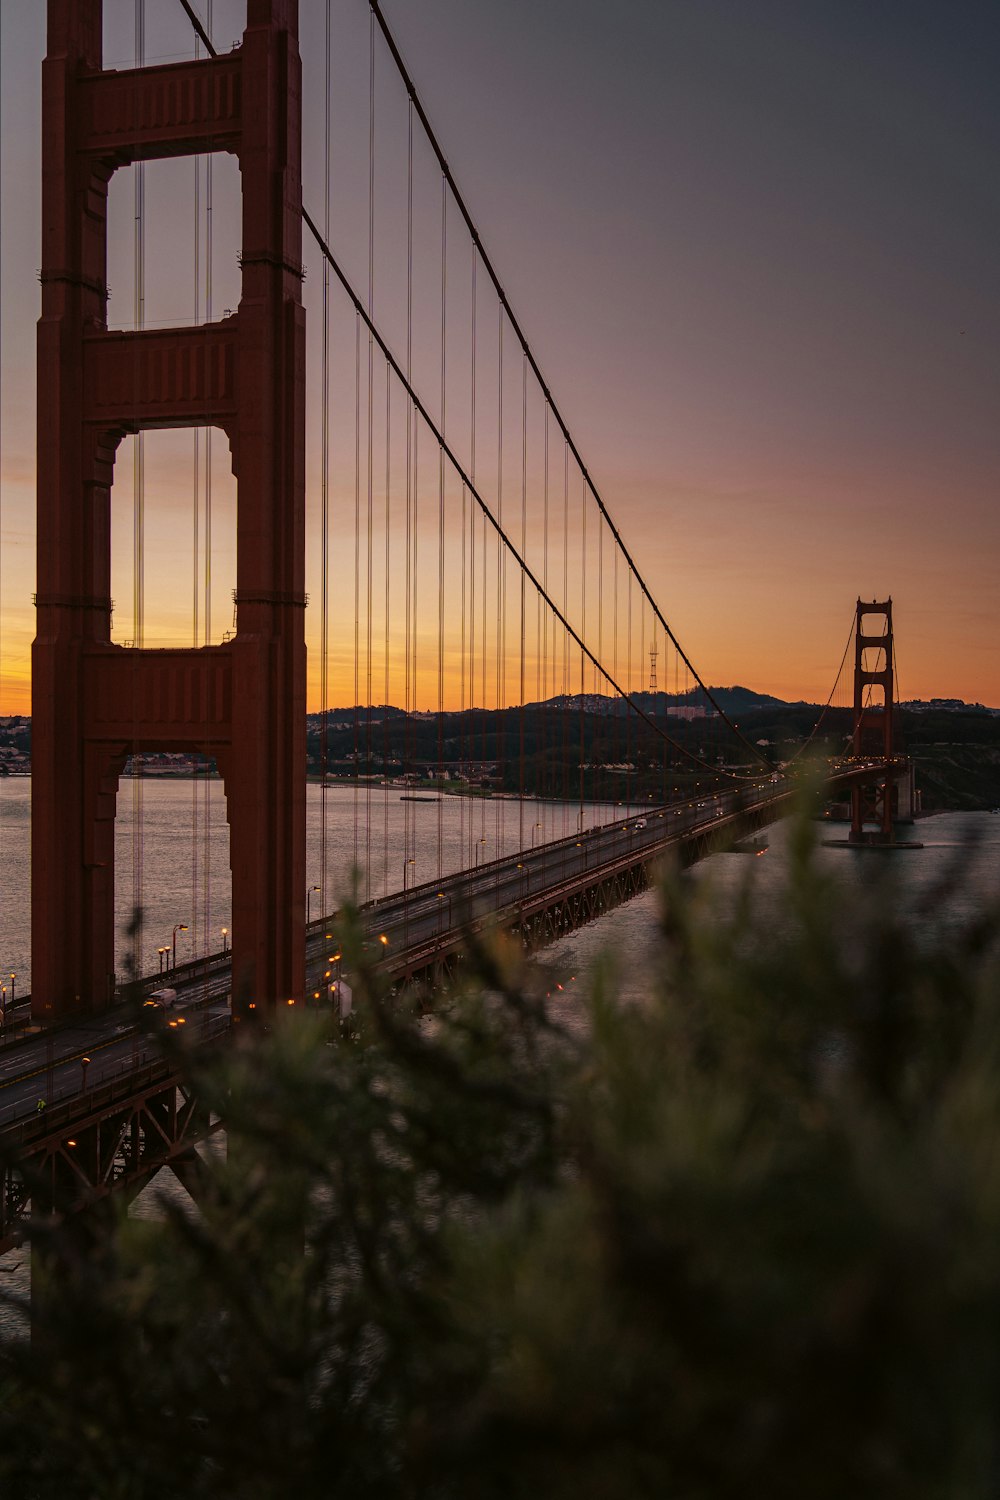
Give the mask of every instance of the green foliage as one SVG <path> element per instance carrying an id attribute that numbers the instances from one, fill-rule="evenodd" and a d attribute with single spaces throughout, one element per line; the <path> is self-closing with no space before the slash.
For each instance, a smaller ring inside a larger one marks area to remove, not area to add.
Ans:
<path id="1" fill-rule="evenodd" d="M 169 1497 L 507 1497 L 858 1497 L 985 1500 L 1000 1491 L 1000 1049 L 996 923 L 983 918 L 961 933 L 911 929 L 886 889 L 849 896 L 815 868 L 807 826 L 800 826 L 781 921 L 763 924 L 748 894 L 724 914 L 702 882 L 672 877 L 662 889 L 662 971 L 648 1003 L 621 1004 L 610 962 L 595 975 L 586 1016 L 558 1025 L 546 1005 L 543 980 L 504 942 L 478 953 L 466 985 L 428 1020 L 392 1001 L 367 972 L 357 1036 L 346 1042 L 298 1016 L 198 1074 L 198 1089 L 227 1119 L 229 1159 L 208 1153 L 197 1216 L 166 1205 L 163 1221 L 99 1220 L 84 1254 L 55 1233 L 32 1344 L 3 1347 L 0 1475 L 18 1500 L 165 1500 Z M 346 951 L 363 970 L 364 952 L 350 931 Z"/>

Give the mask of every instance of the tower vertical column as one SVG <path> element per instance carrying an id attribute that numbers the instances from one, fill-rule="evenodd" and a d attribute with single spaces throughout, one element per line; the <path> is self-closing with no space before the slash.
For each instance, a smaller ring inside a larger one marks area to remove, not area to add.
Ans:
<path id="1" fill-rule="evenodd" d="M 243 179 L 243 285 L 240 306 L 240 401 L 235 434 L 235 466 L 238 484 L 237 631 L 234 644 L 233 727 L 236 748 L 227 772 L 232 835 L 234 1005 L 302 998 L 304 987 L 305 824 L 304 463 L 305 327 L 301 296 L 301 67 L 297 46 L 296 0 L 250 0 L 243 46 L 243 93 L 254 109 L 245 108 L 240 156 Z"/>
<path id="2" fill-rule="evenodd" d="M 93 789 L 83 754 L 82 656 L 89 646 L 110 640 L 110 468 L 86 440 L 83 416 L 83 337 L 85 329 L 105 327 L 107 299 L 105 229 L 107 173 L 77 152 L 80 78 L 101 69 L 101 0 L 49 5 L 47 55 L 43 65 L 43 141 L 41 309 L 37 340 L 38 422 L 37 463 L 37 628 L 32 650 L 32 934 L 32 987 L 37 1010 L 44 1016 L 106 1002 L 113 958 L 99 935 L 113 926 L 113 888 L 92 835 Z"/>

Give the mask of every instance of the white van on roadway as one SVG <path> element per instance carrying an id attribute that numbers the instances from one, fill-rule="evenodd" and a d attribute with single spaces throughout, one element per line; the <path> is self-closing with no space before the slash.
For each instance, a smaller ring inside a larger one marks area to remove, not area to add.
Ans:
<path id="1" fill-rule="evenodd" d="M 174 988 L 161 988 L 151 992 L 143 1004 L 147 1006 L 154 1006 L 158 1008 L 172 1008 L 176 1005 L 177 993 Z"/>

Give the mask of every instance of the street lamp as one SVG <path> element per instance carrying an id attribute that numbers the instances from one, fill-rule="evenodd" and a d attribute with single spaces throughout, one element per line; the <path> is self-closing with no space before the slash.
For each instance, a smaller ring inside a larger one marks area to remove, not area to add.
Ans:
<path id="1" fill-rule="evenodd" d="M 16 996 L 15 984 L 16 978 L 16 973 L 11 970 L 10 977 L 10 988 L 11 1004 L 15 1004 Z"/>
<path id="2" fill-rule="evenodd" d="M 403 861 L 403 891 L 405 895 L 407 888 L 408 868 L 415 864 L 415 859 L 411 857 Z"/>
<path id="3" fill-rule="evenodd" d="M 180 923 L 174 926 L 172 932 L 172 940 L 171 945 L 172 959 L 171 968 L 176 970 L 176 938 L 178 931 L 189 931 L 188 924 Z"/>
<path id="4" fill-rule="evenodd" d="M 450 930 L 452 923 L 452 899 L 451 894 L 439 891 L 437 894 L 437 901 L 447 901 L 447 926 Z M 445 907 L 439 907 L 438 930 L 441 931 L 441 914 L 445 912 Z"/>
<path id="5" fill-rule="evenodd" d="M 158 948 L 159 964 L 159 972 L 162 977 L 165 959 L 166 954 L 170 952 L 169 946 L 162 946 Z"/>
<path id="6" fill-rule="evenodd" d="M 536 822 L 532 828 L 532 836 L 531 847 L 534 849 L 538 830 L 543 829 L 543 824 L 540 822 Z"/>
<path id="7" fill-rule="evenodd" d="M 479 867 L 481 853 L 483 848 L 487 842 L 487 838 L 484 836 L 477 841 L 476 852 L 476 867 Z"/>
<path id="8" fill-rule="evenodd" d="M 311 895 L 314 893 L 321 893 L 321 888 L 318 884 L 307 889 L 306 896 L 306 926 L 308 927 L 310 920 L 310 911 Z"/>
<path id="9" fill-rule="evenodd" d="M 229 930 L 227 926 L 223 926 L 221 929 L 221 933 L 223 940 L 223 954 L 225 955 L 228 951 L 228 940 Z"/>

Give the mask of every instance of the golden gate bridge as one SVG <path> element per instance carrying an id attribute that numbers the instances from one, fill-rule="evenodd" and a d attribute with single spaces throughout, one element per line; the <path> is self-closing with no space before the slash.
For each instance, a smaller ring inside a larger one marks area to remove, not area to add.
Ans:
<path id="1" fill-rule="evenodd" d="M 143 3 L 136 1 L 133 67 L 105 68 L 102 0 L 50 0 L 43 82 L 43 250 L 39 334 L 37 635 L 33 649 L 32 974 L 30 1005 L 0 1093 L 0 1130 L 31 1160 L 51 1202 L 70 1185 L 84 1199 L 143 1181 L 166 1160 L 182 1170 L 206 1121 L 172 1061 L 122 1020 L 115 954 L 115 815 L 124 768 L 155 751 L 191 751 L 214 760 L 225 786 L 232 876 L 231 944 L 203 953 L 170 973 L 183 1002 L 169 1024 L 206 1043 L 282 1007 L 328 997 L 340 977 L 325 806 L 318 882 L 312 884 L 305 851 L 307 608 L 317 611 L 320 786 L 327 793 L 331 693 L 352 696 L 355 863 L 366 869 L 385 784 L 383 707 L 398 703 L 404 729 L 428 714 L 438 723 L 437 767 L 479 765 L 518 802 L 517 832 L 480 859 L 496 797 L 464 796 L 461 807 L 462 869 L 444 868 L 440 817 L 420 861 L 434 876 L 407 883 L 421 837 L 415 815 L 404 822 L 401 889 L 384 888 L 367 913 L 385 971 L 400 981 L 439 971 L 478 929 L 498 922 L 536 944 L 644 888 L 654 862 L 671 848 L 687 861 L 780 815 L 793 799 L 795 778 L 740 732 L 681 646 L 613 518 L 512 306 L 377 1 L 367 7 L 366 226 L 347 246 L 368 262 L 357 285 L 339 248 L 332 160 L 333 26 L 326 6 L 323 203 L 304 205 L 301 174 L 302 88 L 297 0 L 248 0 L 243 37 L 222 49 L 188 0 L 177 0 L 193 29 L 192 59 L 146 63 Z M 852 742 L 825 780 L 851 796 L 854 841 L 891 841 L 908 770 L 892 741 L 895 671 L 890 601 L 857 602 Z M 191 430 L 194 544 L 190 644 L 160 644 L 146 628 L 145 434 Z M 194 160 L 193 322 L 163 326 L 147 318 L 146 165 L 184 157 Z M 659 792 L 647 811 L 586 826 L 586 713 L 607 718 L 622 763 L 654 746 Z M 238 162 L 242 198 L 237 305 L 214 317 L 212 163 L 227 156 Z M 221 635 L 213 552 L 213 428 L 225 435 L 235 479 L 233 625 Z M 109 205 L 116 173 L 132 175 L 132 320 L 126 329 L 109 322 Z M 126 446 L 131 446 L 131 619 L 115 626 L 112 556 Z M 546 787 L 579 815 L 562 837 L 535 844 L 537 765 L 559 768 Z M 320 275 L 319 339 L 306 349 L 304 233 Z M 6 1171 L 0 1243 L 9 1243 L 29 1195 L 16 1168 Z M 136 892 L 141 907 L 142 780 L 133 777 Z M 707 708 L 694 736 L 667 711 L 671 696 Z M 307 443 L 310 380 L 318 385 L 318 454 Z M 445 746 L 445 718 L 458 715 L 458 743 Z M 318 576 L 319 600 L 306 596 L 307 571 Z"/>

